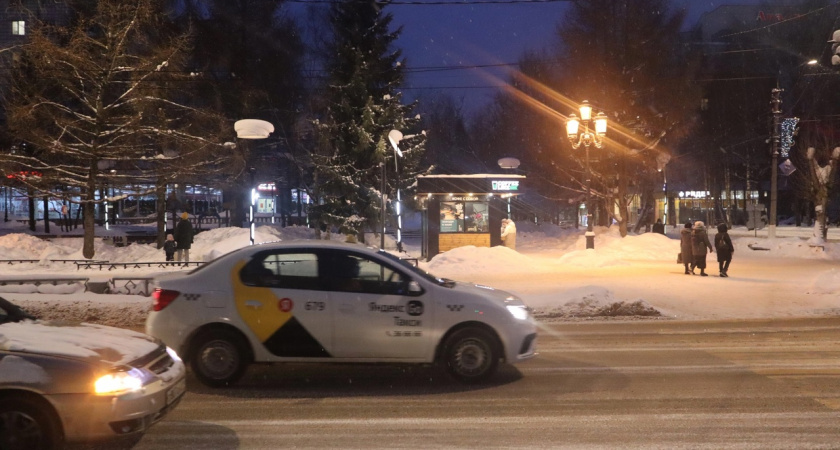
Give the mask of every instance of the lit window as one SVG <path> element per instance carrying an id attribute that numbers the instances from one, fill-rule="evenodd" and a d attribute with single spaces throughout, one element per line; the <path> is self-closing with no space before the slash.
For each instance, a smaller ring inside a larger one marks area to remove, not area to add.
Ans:
<path id="1" fill-rule="evenodd" d="M 15 35 L 21 35 L 19 36 L 25 35 L 25 21 L 13 21 L 12 24 L 12 34 Z"/>

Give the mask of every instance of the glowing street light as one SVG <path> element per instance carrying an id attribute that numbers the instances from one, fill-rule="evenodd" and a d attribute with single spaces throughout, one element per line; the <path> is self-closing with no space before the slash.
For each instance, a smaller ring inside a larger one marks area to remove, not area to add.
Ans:
<path id="1" fill-rule="evenodd" d="M 601 112 L 597 113 L 594 119 L 594 132 L 590 131 L 590 125 L 593 121 L 592 116 L 592 108 L 588 101 L 584 100 L 579 108 L 580 116 L 580 120 L 575 114 L 571 114 L 566 123 L 566 129 L 568 138 L 574 149 L 578 149 L 583 145 L 585 149 L 586 170 L 585 175 L 587 220 L 586 243 L 586 249 L 594 249 L 594 233 L 592 220 L 591 197 L 591 176 L 589 156 L 589 148 L 591 144 L 598 148 L 603 148 L 603 138 L 607 130 L 607 116 Z M 581 132 L 581 124 L 584 130 Z"/>

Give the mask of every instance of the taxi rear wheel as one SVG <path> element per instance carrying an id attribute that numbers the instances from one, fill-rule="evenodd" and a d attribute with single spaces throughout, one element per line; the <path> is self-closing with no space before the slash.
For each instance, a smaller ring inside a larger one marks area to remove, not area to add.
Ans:
<path id="1" fill-rule="evenodd" d="M 241 336 L 229 330 L 209 330 L 197 335 L 193 342 L 190 365 L 197 378 L 206 385 L 213 387 L 222 387 L 232 385 L 241 378 L 245 371 L 249 362 L 247 344 Z"/>
<path id="2" fill-rule="evenodd" d="M 60 423 L 53 413 L 45 406 L 26 398 L 0 398 L 0 449 L 8 450 L 53 449 L 59 448 L 62 439 Z"/>
<path id="3" fill-rule="evenodd" d="M 455 332 L 447 339 L 442 356 L 442 361 L 450 374 L 458 380 L 469 383 L 478 382 L 486 379 L 494 373 L 498 367 L 499 357 L 495 340 L 489 332 L 476 328 L 467 328 Z"/>

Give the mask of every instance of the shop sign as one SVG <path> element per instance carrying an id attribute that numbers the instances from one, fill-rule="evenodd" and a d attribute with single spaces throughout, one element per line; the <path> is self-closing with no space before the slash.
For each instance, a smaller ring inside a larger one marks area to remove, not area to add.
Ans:
<path id="1" fill-rule="evenodd" d="M 679 191 L 679 198 L 694 198 L 699 199 L 706 198 L 710 196 L 710 191 Z"/>
<path id="2" fill-rule="evenodd" d="M 519 180 L 491 180 L 492 190 L 495 191 L 519 191 Z"/>

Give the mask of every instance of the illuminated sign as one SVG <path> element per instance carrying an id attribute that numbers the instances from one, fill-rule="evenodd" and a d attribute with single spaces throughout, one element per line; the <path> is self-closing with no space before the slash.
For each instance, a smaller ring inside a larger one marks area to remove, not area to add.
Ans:
<path id="1" fill-rule="evenodd" d="M 710 197 L 710 191 L 682 191 L 678 194 L 680 198 L 705 198 Z"/>
<path id="2" fill-rule="evenodd" d="M 275 184 L 273 183 L 262 183 L 258 184 L 257 189 L 261 191 L 271 191 L 275 190 Z"/>
<path id="3" fill-rule="evenodd" d="M 492 180 L 491 182 L 492 186 L 492 190 L 497 191 L 519 191 L 519 180 Z"/>

